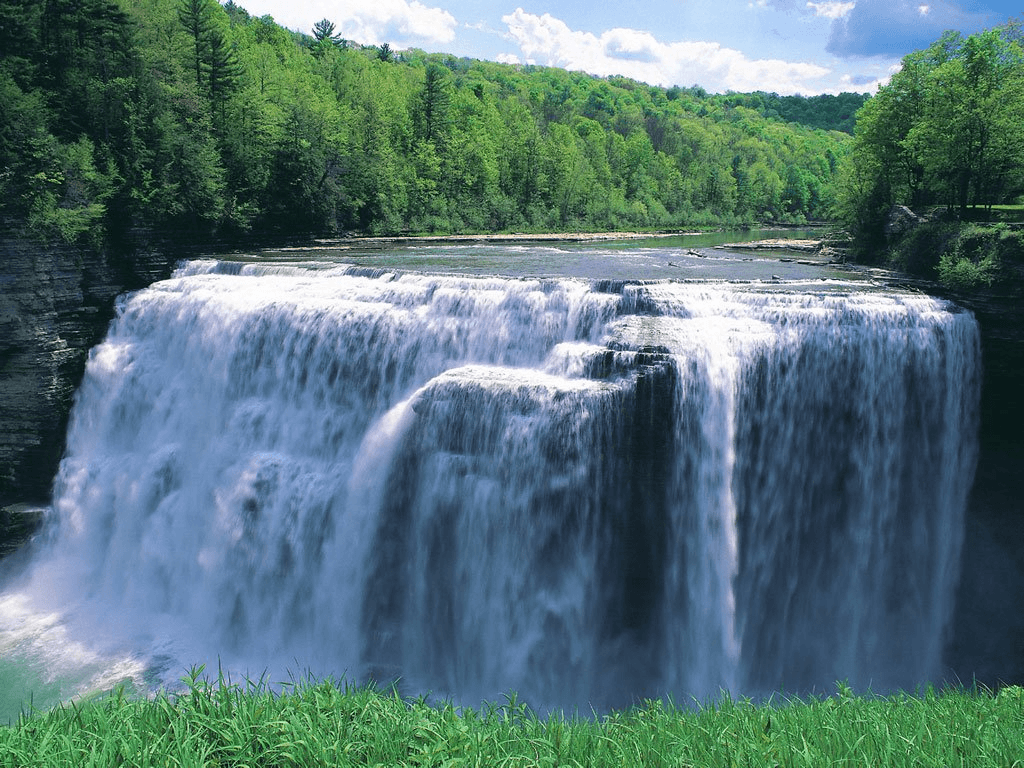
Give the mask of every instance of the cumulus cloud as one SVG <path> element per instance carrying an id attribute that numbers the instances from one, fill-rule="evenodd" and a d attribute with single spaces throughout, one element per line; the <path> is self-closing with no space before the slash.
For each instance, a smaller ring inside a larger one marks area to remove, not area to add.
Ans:
<path id="1" fill-rule="evenodd" d="M 345 37 L 376 45 L 385 42 L 399 44 L 414 43 L 422 41 L 441 44 L 448 43 L 455 39 L 456 19 L 447 11 L 437 7 L 428 7 L 415 0 L 375 0 L 371 3 L 347 2 L 334 6 L 338 25 Z"/>
<path id="2" fill-rule="evenodd" d="M 807 2 L 807 7 L 813 10 L 816 16 L 832 19 L 837 19 L 846 16 L 849 12 L 853 10 L 856 4 L 855 2 L 823 2 L 819 3 L 811 2 Z"/>
<path id="3" fill-rule="evenodd" d="M 774 59 L 749 59 L 740 51 L 723 47 L 716 42 L 661 42 L 649 32 L 624 28 L 611 29 L 599 35 L 570 29 L 563 21 L 548 14 L 538 16 L 517 8 L 515 12 L 503 17 L 510 38 L 517 43 L 528 61 L 582 71 L 601 76 L 621 75 L 655 85 L 665 86 L 698 84 L 712 91 L 737 91 L 768 90 L 782 94 L 819 92 L 823 90 L 822 80 L 831 70 L 815 64 Z"/>
<path id="4" fill-rule="evenodd" d="M 853 8 L 845 15 L 834 20 L 827 46 L 828 51 L 840 56 L 901 56 L 910 51 L 926 47 L 938 39 L 946 29 L 958 29 L 969 32 L 982 28 L 990 20 L 988 14 L 967 11 L 949 2 L 941 1 L 925 5 L 918 0 L 857 0 Z"/>
<path id="5" fill-rule="evenodd" d="M 417 0 L 375 0 L 371 3 L 354 0 L 294 0 L 282 9 L 280 1 L 271 0 L 243 0 L 243 5 L 254 15 L 272 14 L 278 22 L 290 28 L 309 32 L 316 21 L 326 18 L 334 22 L 338 31 L 343 37 L 365 44 L 379 45 L 386 42 L 396 47 L 406 47 L 414 45 L 446 45 L 454 40 L 458 23 L 452 14 L 442 8 L 427 6 Z"/>

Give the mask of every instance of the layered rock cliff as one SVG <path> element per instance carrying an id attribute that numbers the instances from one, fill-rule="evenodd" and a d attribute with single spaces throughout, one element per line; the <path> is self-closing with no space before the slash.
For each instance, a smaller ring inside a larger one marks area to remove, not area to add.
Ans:
<path id="1" fill-rule="evenodd" d="M 0 508 L 7 510 L 17 504 L 44 504 L 49 499 L 51 483 L 63 448 L 64 434 L 73 395 L 82 375 L 88 350 L 102 338 L 113 315 L 115 297 L 124 291 L 136 289 L 169 273 L 173 257 L 161 250 L 135 246 L 122 255 L 109 250 L 100 251 L 68 245 L 45 246 L 8 236 L 0 236 Z"/>

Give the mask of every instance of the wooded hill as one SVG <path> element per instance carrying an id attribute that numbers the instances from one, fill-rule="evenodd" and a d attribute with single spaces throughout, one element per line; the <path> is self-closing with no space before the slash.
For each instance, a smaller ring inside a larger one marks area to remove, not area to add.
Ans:
<path id="1" fill-rule="evenodd" d="M 901 68 L 856 115 L 856 137 L 839 182 L 837 212 L 858 240 L 872 247 L 884 240 L 886 221 L 894 205 L 905 205 L 917 211 L 939 208 L 956 219 L 990 218 L 995 205 L 1024 202 L 1024 27 L 1020 20 L 1012 20 L 1005 25 L 968 36 L 949 31 L 929 47 L 903 57 Z"/>
<path id="2" fill-rule="evenodd" d="M 210 237 L 429 232 L 581 230 L 684 227 L 717 223 L 802 222 L 823 218 L 831 207 L 837 167 L 852 140 L 846 131 L 865 96 L 780 97 L 772 93 L 709 95 L 701 87 L 660 89 L 623 78 L 598 78 L 552 68 L 506 65 L 436 54 L 359 46 L 340 39 L 327 19 L 305 34 L 287 31 L 268 17 L 253 18 L 240 5 L 204 0 L 0 0 L 0 218 L 15 233 L 49 241 L 116 240 L 141 227 L 197 240 Z"/>

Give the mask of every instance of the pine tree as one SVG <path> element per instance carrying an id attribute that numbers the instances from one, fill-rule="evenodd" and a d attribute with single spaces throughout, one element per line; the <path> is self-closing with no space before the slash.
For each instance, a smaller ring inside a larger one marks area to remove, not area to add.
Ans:
<path id="1" fill-rule="evenodd" d="M 217 23 L 216 14 L 217 8 L 215 0 L 182 0 L 178 10 L 178 18 L 187 31 L 193 42 L 193 61 L 197 90 L 208 97 L 219 118 L 223 119 L 225 102 L 236 89 L 242 71 L 234 49 Z"/>

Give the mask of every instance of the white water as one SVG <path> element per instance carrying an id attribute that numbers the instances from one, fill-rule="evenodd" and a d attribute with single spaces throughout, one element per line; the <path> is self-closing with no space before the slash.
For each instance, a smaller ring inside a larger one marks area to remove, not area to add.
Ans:
<path id="1" fill-rule="evenodd" d="M 680 701 L 716 695 L 721 687 L 743 694 L 830 689 L 837 679 L 879 691 L 938 679 L 958 572 L 965 502 L 974 471 L 979 338 L 973 318 L 919 294 L 770 292 L 743 285 L 658 283 L 594 288 L 582 281 L 468 278 L 192 262 L 175 277 L 125 299 L 107 340 L 93 351 L 74 409 L 48 530 L 23 578 L 0 601 L 0 648 L 51 671 L 79 663 L 95 686 L 99 659 L 124 674 L 168 683 L 199 662 L 254 676 L 296 674 L 402 681 L 403 688 L 474 703 L 516 690 L 537 707 L 605 707 L 670 693 Z"/>

